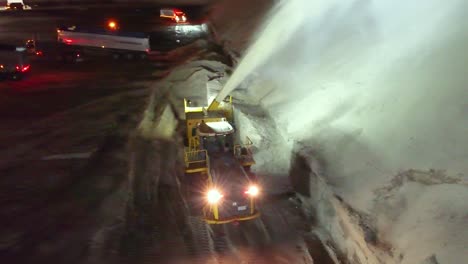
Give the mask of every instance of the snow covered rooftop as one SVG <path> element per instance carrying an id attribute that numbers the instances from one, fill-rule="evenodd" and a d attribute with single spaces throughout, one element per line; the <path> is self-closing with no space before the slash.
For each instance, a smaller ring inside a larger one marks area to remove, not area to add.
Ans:
<path id="1" fill-rule="evenodd" d="M 220 121 L 216 122 L 202 122 L 198 128 L 199 135 L 204 136 L 205 136 L 226 135 L 234 132 L 234 129 L 229 122 L 225 121 Z"/>

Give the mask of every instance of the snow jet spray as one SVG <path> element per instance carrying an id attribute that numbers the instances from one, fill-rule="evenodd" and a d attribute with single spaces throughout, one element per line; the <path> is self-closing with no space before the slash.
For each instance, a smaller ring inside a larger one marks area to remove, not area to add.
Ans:
<path id="1" fill-rule="evenodd" d="M 413 198 L 428 192 L 425 186 L 411 192 L 411 196 L 401 193 L 401 199 L 411 201 L 403 208 L 391 208 L 387 211 L 396 214 L 395 218 L 379 215 L 375 208 L 375 191 L 389 183 L 401 171 L 435 169 L 457 178 L 466 177 L 467 168 L 468 95 L 468 75 L 466 46 L 468 42 L 468 24 L 465 18 L 468 2 L 461 0 L 446 1 L 434 0 L 380 0 L 329 1 L 325 0 L 293 0 L 282 2 L 250 48 L 215 101 L 220 101 L 254 72 L 259 80 L 247 89 L 248 94 L 266 108 L 286 138 L 320 149 L 322 157 L 328 164 L 326 181 L 352 207 L 379 218 L 378 230 L 386 232 L 388 241 L 404 254 L 406 263 L 415 263 L 431 254 L 426 248 L 445 248 L 439 239 L 416 242 L 418 236 L 408 223 L 418 221 L 411 213 L 420 207 L 424 209 L 420 216 L 424 219 L 434 219 L 432 204 L 427 203 L 417 204 Z M 441 192 L 441 200 L 448 201 L 446 209 L 454 214 L 465 205 L 453 202 L 461 200 L 454 191 Z M 461 261 L 445 251 L 439 254 L 448 263 L 457 263 Z M 437 230 L 437 224 L 426 222 L 423 230 Z M 443 222 L 455 230 L 463 230 L 444 218 Z M 450 235 L 430 233 L 436 237 Z M 390 218 L 386 223 L 380 218 Z"/>
<path id="2" fill-rule="evenodd" d="M 267 61 L 274 53 L 278 51 L 288 43 L 291 37 L 310 17 L 323 11 L 324 5 L 319 5 L 319 1 L 308 2 L 303 0 L 294 0 L 290 1 L 281 1 L 275 9 L 276 13 L 265 25 L 263 30 L 254 43 L 248 50 L 242 60 L 229 80 L 215 99 L 219 103 L 252 73 Z M 307 3 L 308 8 L 310 8 L 310 12 L 302 12 L 304 2 Z"/>

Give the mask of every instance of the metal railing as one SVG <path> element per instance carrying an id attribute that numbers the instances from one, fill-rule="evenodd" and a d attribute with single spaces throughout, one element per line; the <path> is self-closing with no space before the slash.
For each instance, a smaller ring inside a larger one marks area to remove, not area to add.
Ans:
<path id="1" fill-rule="evenodd" d="M 187 151 L 186 150 L 184 157 L 186 169 L 191 169 L 195 171 L 198 170 L 202 169 L 207 170 L 208 168 L 208 154 L 206 150 L 191 150 Z"/>
<path id="2" fill-rule="evenodd" d="M 234 156 L 238 159 L 242 161 L 254 162 L 253 161 L 253 154 L 251 149 L 253 145 L 253 143 L 248 136 L 247 138 L 246 136 L 246 143 L 242 144 L 244 145 L 238 144 L 235 145 L 233 150 L 234 152 Z"/>
<path id="3" fill-rule="evenodd" d="M 198 136 L 193 136 L 195 137 L 190 137 L 189 140 L 189 151 L 198 151 L 199 149 L 200 144 L 200 140 Z"/>

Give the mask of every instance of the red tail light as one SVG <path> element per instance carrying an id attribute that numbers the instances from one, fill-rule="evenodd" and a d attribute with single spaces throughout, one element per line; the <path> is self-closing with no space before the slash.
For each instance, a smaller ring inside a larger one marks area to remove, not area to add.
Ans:
<path id="1" fill-rule="evenodd" d="M 73 41 L 70 39 L 64 39 L 64 42 L 68 44 L 71 44 Z"/>
<path id="2" fill-rule="evenodd" d="M 30 66 L 30 65 L 23 66 L 21 67 L 17 65 L 15 68 L 16 68 L 16 71 L 25 72 L 29 70 Z"/>

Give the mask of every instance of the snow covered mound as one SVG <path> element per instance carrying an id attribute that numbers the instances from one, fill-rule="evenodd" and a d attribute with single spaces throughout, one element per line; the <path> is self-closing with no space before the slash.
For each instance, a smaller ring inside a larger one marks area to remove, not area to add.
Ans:
<path id="1" fill-rule="evenodd" d="M 389 240 L 395 245 L 394 254 L 404 256 L 402 263 L 414 263 L 414 261 L 420 261 L 422 257 L 430 258 L 432 254 L 441 263 L 459 263 L 467 259 L 466 249 L 468 234 L 467 222 L 468 212 L 466 202 L 468 198 L 467 185 L 462 183 L 459 178 L 450 178 L 440 171 L 422 171 L 410 170 L 400 174 L 392 180 L 391 184 L 381 189 L 376 191 L 377 196 L 374 206 L 374 210 L 377 215 L 377 225 L 380 236 Z"/>
<path id="2" fill-rule="evenodd" d="M 293 0 L 281 2 L 256 41 L 249 48 L 226 86 L 241 89 L 249 78 L 258 78 L 247 90 L 248 95 L 265 108 L 275 121 L 285 139 L 297 142 L 296 149 L 292 149 L 291 144 L 284 144 L 285 150 L 278 152 L 299 151 L 310 163 L 320 160 L 323 167 L 320 173 L 305 172 L 303 177 L 310 177 L 311 204 L 317 211 L 318 220 L 336 242 L 347 252 L 349 259 L 363 263 L 464 263 L 468 257 L 468 206 L 466 202 L 468 197 L 468 91 L 467 66 L 468 24 L 465 19 L 468 2 L 460 0 L 445 2 L 436 0 L 407 2 L 402 0 L 368 1 L 324 1 Z M 261 128 L 257 128 L 259 135 L 263 133 Z"/>

